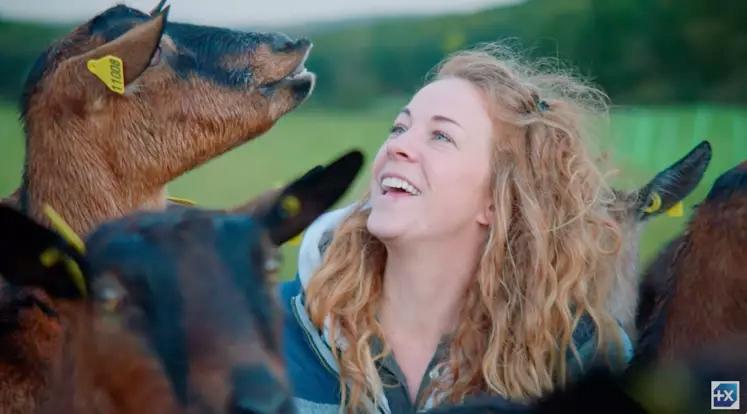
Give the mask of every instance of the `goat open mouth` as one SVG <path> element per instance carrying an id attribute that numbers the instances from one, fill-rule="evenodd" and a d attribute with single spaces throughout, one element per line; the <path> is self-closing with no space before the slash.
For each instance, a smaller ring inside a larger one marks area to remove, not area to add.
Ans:
<path id="1" fill-rule="evenodd" d="M 311 75 L 312 76 L 314 75 L 306 69 L 305 64 L 310 54 L 313 44 L 309 43 L 306 49 L 302 58 L 299 63 L 289 74 L 284 77 L 284 79 L 288 79 L 290 80 Z"/>
<path id="2" fill-rule="evenodd" d="M 275 81 L 268 82 L 260 86 L 263 90 L 271 90 L 280 87 L 288 86 L 295 90 L 298 89 L 307 91 L 307 94 L 312 89 L 315 82 L 315 74 L 309 70 L 304 66 L 312 48 L 312 44 L 309 44 L 303 56 L 294 69 L 281 78 Z"/>
<path id="3" fill-rule="evenodd" d="M 296 78 L 305 76 L 310 73 L 305 66 L 305 62 L 308 55 L 308 51 L 307 54 L 304 58 L 294 70 L 283 79 L 287 79 L 291 80 Z"/>
<path id="4" fill-rule="evenodd" d="M 307 70 L 302 62 L 295 70 L 285 77 L 278 82 L 278 84 L 285 84 L 293 86 L 301 84 L 309 84 L 313 86 L 315 79 L 315 74 Z"/>

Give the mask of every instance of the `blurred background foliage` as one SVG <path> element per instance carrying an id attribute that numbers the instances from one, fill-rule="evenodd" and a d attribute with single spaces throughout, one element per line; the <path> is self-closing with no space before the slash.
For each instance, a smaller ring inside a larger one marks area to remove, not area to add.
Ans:
<path id="1" fill-rule="evenodd" d="M 490 8 L 473 13 L 415 17 L 366 18 L 274 28 L 289 34 L 310 37 L 315 45 L 306 67 L 318 74 L 318 84 L 311 99 L 262 137 L 179 178 L 170 188 L 173 194 L 194 199 L 209 207 L 229 206 L 294 177 L 316 164 L 326 162 L 350 147 L 364 148 L 370 160 L 386 135 L 395 114 L 424 82 L 426 73 L 448 53 L 483 42 L 510 39 L 533 57 L 557 57 L 606 91 L 614 102 L 611 124 L 599 137 L 600 147 L 608 153 L 616 169 L 615 184 L 628 188 L 640 185 L 681 156 L 702 139 L 709 139 L 714 146 L 714 159 L 703 183 L 687 201 L 690 206 L 701 199 L 719 174 L 747 157 L 747 1 L 665 0 L 530 0 L 507 6 Z M 0 20 L 0 196 L 9 193 L 19 184 L 23 159 L 23 137 L 16 105 L 28 68 L 51 41 L 67 33 L 74 25 L 53 25 Z M 647 259 L 686 222 L 687 217 L 677 219 L 661 217 L 651 223 L 643 240 L 643 256 Z M 295 269 L 296 246 L 287 246 L 283 276 L 290 277 Z M 362 193 L 366 184 L 364 175 L 343 202 L 348 202 Z"/>
<path id="2" fill-rule="evenodd" d="M 703 102 L 747 103 L 747 2 L 740 0 L 709 1 L 705 0 L 531 0 L 468 14 L 420 17 L 365 19 L 277 28 L 290 34 L 311 37 L 315 44 L 308 66 L 318 73 L 320 83 L 313 103 L 349 108 L 369 105 L 382 95 L 410 94 L 423 83 L 424 74 L 447 53 L 481 42 L 514 37 L 535 56 L 557 56 L 600 84 L 617 103 L 656 104 Z M 0 21 L 0 97 L 13 100 L 18 96 L 25 71 L 33 60 L 53 39 L 65 34 L 71 27 Z"/>

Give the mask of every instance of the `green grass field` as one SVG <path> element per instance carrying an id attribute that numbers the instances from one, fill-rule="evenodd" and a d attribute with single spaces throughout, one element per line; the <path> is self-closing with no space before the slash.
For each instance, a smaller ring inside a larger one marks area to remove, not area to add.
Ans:
<path id="1" fill-rule="evenodd" d="M 294 178 L 313 166 L 330 160 L 349 148 L 360 148 L 366 153 L 368 163 L 387 134 L 395 113 L 406 100 L 396 100 L 370 111 L 357 113 L 316 109 L 302 109 L 285 117 L 267 134 L 177 179 L 169 188 L 170 194 L 192 199 L 206 207 L 227 207 L 251 198 L 266 189 Z M 614 181 L 625 189 L 642 185 L 656 173 L 680 157 L 701 140 L 707 138 L 713 144 L 714 156 L 703 182 L 686 201 L 686 216 L 681 218 L 658 217 L 648 225 L 642 244 L 642 255 L 645 260 L 651 257 L 661 245 L 678 232 L 686 221 L 693 205 L 702 199 L 717 176 L 722 172 L 747 158 L 747 108 L 699 106 L 683 108 L 617 108 L 613 114 L 610 132 L 600 139 L 601 148 L 608 150 L 614 163 L 620 169 Z M 7 195 L 19 185 L 23 161 L 23 135 L 14 105 L 0 104 L 0 195 Z M 284 246 L 285 262 L 281 270 L 283 278 L 294 275 L 297 246 Z M 349 202 L 362 193 L 369 175 L 361 175 L 342 203 Z"/>

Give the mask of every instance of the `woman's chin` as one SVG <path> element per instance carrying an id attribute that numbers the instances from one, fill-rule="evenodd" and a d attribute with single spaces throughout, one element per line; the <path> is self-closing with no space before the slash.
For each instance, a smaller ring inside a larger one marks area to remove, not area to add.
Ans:
<path id="1" fill-rule="evenodd" d="M 376 214 L 376 212 L 372 212 L 367 221 L 367 228 L 370 233 L 381 241 L 385 241 L 394 240 L 402 237 L 406 234 L 408 226 L 402 222 L 402 217 L 389 217 L 388 215 Z"/>

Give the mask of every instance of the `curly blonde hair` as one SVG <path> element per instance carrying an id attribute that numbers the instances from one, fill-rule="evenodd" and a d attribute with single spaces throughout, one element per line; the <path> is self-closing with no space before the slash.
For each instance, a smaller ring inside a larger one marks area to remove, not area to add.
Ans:
<path id="1" fill-rule="evenodd" d="M 458 52 L 446 58 L 431 72 L 431 81 L 447 78 L 467 79 L 482 92 L 495 125 L 491 175 L 495 215 L 473 283 L 468 287 L 460 312 L 459 323 L 451 339 L 446 365 L 449 374 L 433 382 L 441 401 L 458 402 L 466 396 L 486 392 L 525 402 L 565 384 L 567 377 L 566 355 L 570 352 L 581 363 L 571 336 L 582 315 L 588 315 L 595 326 L 598 351 L 620 344 L 618 325 L 605 307 L 616 273 L 615 264 L 622 240 L 620 227 L 609 212 L 615 196 L 590 151 L 590 120 L 607 118 L 607 98 L 602 92 L 545 62 L 527 63 L 505 46 L 490 44 L 471 50 Z M 374 364 L 390 350 L 373 356 L 370 345 L 372 337 L 384 338 L 377 317 L 382 295 L 386 248 L 365 227 L 369 211 L 359 206 L 337 229 L 321 265 L 310 281 L 306 296 L 308 311 L 317 327 L 327 326 L 333 343 L 343 337 L 347 346 L 337 349 L 335 356 L 341 371 L 342 411 L 358 412 L 375 403 L 383 388 Z"/>

